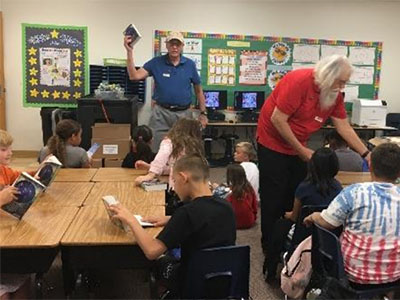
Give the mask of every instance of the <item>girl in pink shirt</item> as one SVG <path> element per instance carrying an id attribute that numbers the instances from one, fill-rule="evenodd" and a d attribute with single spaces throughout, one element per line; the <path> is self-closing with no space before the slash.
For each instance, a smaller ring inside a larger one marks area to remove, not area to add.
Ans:
<path id="1" fill-rule="evenodd" d="M 169 174 L 169 188 L 173 190 L 172 171 L 173 166 L 177 159 L 186 154 L 188 155 L 195 154 L 199 155 L 203 158 L 204 152 L 202 142 L 201 125 L 199 121 L 191 119 L 182 118 L 177 121 L 170 130 L 167 135 L 162 141 L 158 152 L 153 161 L 149 165 L 140 161 L 136 162 L 135 167 L 138 169 L 148 169 L 148 175 L 140 176 L 134 181 L 138 186 L 144 181 L 152 180 L 163 174 Z"/>

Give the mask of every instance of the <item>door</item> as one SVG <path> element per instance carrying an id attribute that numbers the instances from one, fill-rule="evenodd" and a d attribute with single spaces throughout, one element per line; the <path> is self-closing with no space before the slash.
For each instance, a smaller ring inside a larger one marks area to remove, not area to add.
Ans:
<path id="1" fill-rule="evenodd" d="M 2 13 L 0 10 L 0 129 L 6 129 L 6 125 L 5 104 L 5 97 L 4 78 L 4 70 L 3 49 L 3 28 L 2 17 Z"/>

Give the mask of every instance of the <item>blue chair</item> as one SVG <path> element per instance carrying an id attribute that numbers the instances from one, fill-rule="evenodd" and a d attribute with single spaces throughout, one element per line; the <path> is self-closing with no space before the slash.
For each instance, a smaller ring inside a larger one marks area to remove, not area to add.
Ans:
<path id="1" fill-rule="evenodd" d="M 338 280 L 341 285 L 354 294 L 356 299 L 369 299 L 375 296 L 380 296 L 390 291 L 399 289 L 399 282 L 385 284 L 381 284 L 371 287 L 371 285 L 365 286 L 362 289 L 360 285 L 353 284 L 348 281 L 345 271 L 339 238 L 332 232 L 316 224 L 313 225 L 312 240 L 312 259 L 313 277 L 325 278 L 329 277 Z"/>
<path id="2" fill-rule="evenodd" d="M 185 282 L 183 286 L 182 299 L 249 299 L 249 283 L 250 261 L 250 246 L 226 246 L 228 247 L 209 248 L 196 252 L 190 259 L 186 272 Z"/>

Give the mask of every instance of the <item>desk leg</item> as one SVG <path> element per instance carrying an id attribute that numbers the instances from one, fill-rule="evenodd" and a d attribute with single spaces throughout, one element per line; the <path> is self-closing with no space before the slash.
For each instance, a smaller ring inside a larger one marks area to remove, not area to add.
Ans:
<path id="1" fill-rule="evenodd" d="M 62 248 L 61 256 L 62 260 L 62 266 L 63 280 L 64 292 L 66 297 L 69 298 L 73 291 L 75 286 L 75 279 L 74 270 L 70 268 L 69 263 L 69 252 L 68 248 Z"/>

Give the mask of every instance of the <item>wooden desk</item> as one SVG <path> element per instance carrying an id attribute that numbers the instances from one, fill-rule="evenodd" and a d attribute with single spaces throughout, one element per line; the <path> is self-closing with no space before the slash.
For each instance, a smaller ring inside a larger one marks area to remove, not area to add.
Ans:
<path id="1" fill-rule="evenodd" d="M 92 189 L 95 183 L 89 182 L 53 182 L 49 188 L 37 199 L 35 204 L 38 206 L 43 207 L 51 206 L 61 208 L 59 207 L 72 206 L 77 207 L 82 205 L 89 193 Z"/>
<path id="2" fill-rule="evenodd" d="M 54 180 L 54 182 L 90 182 L 96 173 L 97 173 L 98 169 L 94 168 L 70 168 L 66 169 L 60 169 L 57 174 Z"/>
<path id="3" fill-rule="evenodd" d="M 400 146 L 400 137 L 376 137 L 369 140 L 369 142 L 375 146 L 377 146 L 383 143 L 391 142 L 396 144 Z"/>
<path id="4" fill-rule="evenodd" d="M 73 290 L 75 279 L 74 275 L 76 270 L 95 269 L 119 269 L 148 268 L 152 266 L 153 262 L 148 261 L 140 248 L 136 243 L 135 238 L 132 233 L 127 233 L 112 223 L 100 198 L 106 194 L 115 195 L 119 201 L 136 214 L 147 216 L 151 215 L 160 216 L 165 215 L 165 205 L 159 205 L 165 203 L 165 192 L 146 192 L 138 187 L 134 187 L 133 183 L 129 182 L 100 182 L 96 183 L 87 199 L 61 241 L 62 260 L 64 287 L 66 295 L 69 295 Z M 162 229 L 160 228 L 148 228 L 147 231 L 153 236 L 157 235 Z"/>
<path id="5" fill-rule="evenodd" d="M 371 180 L 371 176 L 369 172 L 348 172 L 340 171 L 336 177 L 335 178 L 343 185 L 350 185 L 355 183 L 370 182 Z"/>
<path id="6" fill-rule="evenodd" d="M 165 205 L 165 191 L 146 192 L 142 188 L 135 186 L 133 182 L 97 182 L 92 189 L 89 194 L 84 203 L 85 206 L 90 205 L 99 205 L 104 210 L 102 199 L 103 196 L 108 195 L 112 195 L 116 197 L 120 202 L 126 206 L 131 209 L 136 209 L 137 206 L 142 206 L 143 204 L 158 205 Z"/>
<path id="7" fill-rule="evenodd" d="M 97 182 L 128 182 L 126 181 L 132 182 L 139 176 L 147 174 L 147 171 L 143 170 L 132 169 L 126 168 L 100 168 L 95 175 L 92 180 L 92 181 Z"/>

